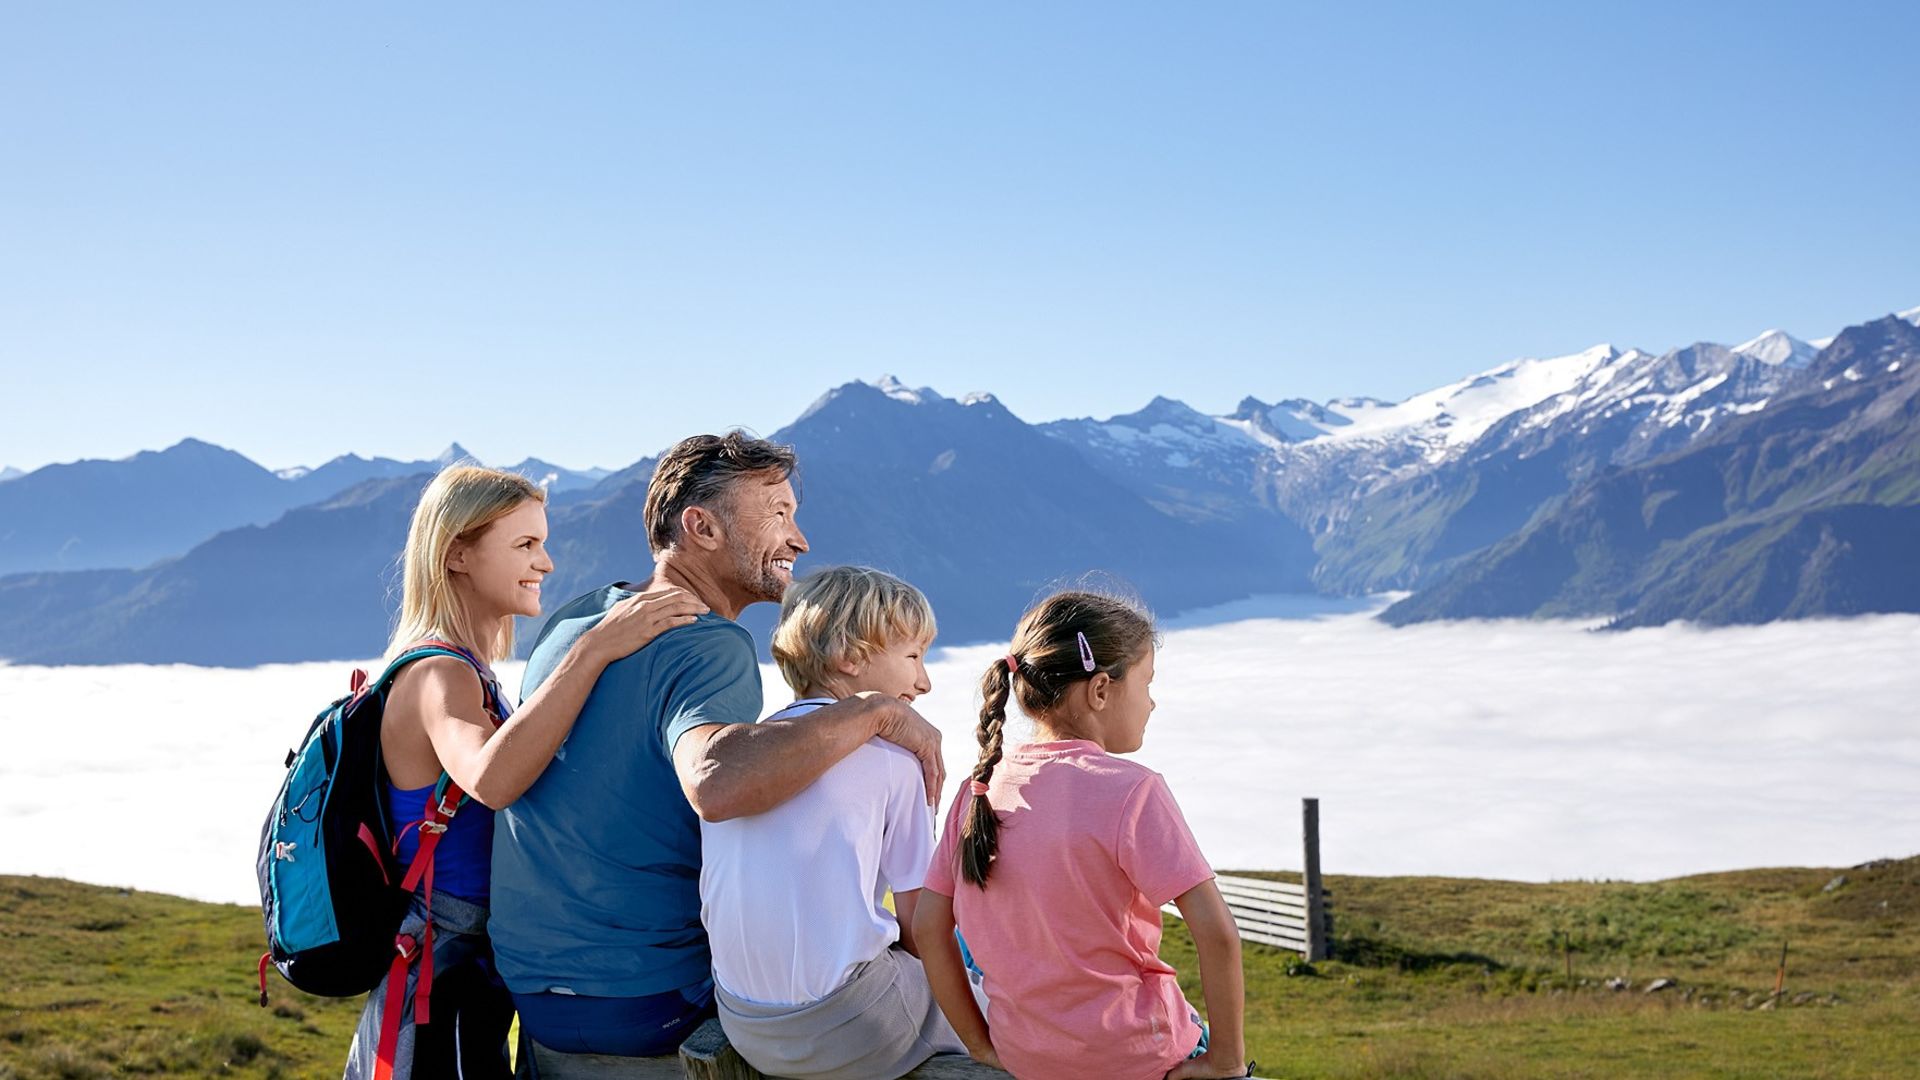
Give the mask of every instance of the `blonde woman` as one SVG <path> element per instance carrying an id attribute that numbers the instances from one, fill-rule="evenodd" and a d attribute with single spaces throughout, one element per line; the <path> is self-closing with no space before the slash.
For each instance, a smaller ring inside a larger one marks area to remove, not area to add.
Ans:
<path id="1" fill-rule="evenodd" d="M 512 802 L 538 778 L 565 739 L 602 669 L 709 609 L 681 588 L 656 589 L 624 600 L 577 642 L 554 673 L 515 711 L 508 706 L 490 665 L 512 655 L 514 616 L 539 616 L 541 582 L 550 571 L 544 491 L 522 476 L 478 467 L 454 466 L 428 484 L 414 513 L 404 555 L 402 609 L 388 651 L 393 658 L 424 641 L 444 642 L 466 657 L 432 656 L 412 662 L 397 676 L 387 699 L 381 733 L 389 822 L 403 866 L 413 861 L 431 797 L 442 772 L 470 798 L 438 835 L 429 882 L 416 889 L 402 935 L 432 941 L 431 952 L 408 968 L 403 992 L 382 984 L 371 994 L 350 1049 L 345 1077 L 506 1077 L 511 1001 L 494 972 L 486 928 L 494 811 Z M 430 1011 L 416 1009 L 415 991 L 423 985 Z"/>

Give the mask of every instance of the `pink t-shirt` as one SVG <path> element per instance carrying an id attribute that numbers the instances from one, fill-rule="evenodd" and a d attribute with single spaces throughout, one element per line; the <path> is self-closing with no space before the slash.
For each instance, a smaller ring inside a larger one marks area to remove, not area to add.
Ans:
<path id="1" fill-rule="evenodd" d="M 1213 876 L 1162 776 L 1084 740 L 1021 745 L 1007 753 L 994 770 L 987 797 L 1001 819 L 998 854 L 984 890 L 960 880 L 957 851 L 961 821 L 973 797 L 963 785 L 950 809 L 924 887 L 952 897 L 957 924 L 984 976 L 993 1044 L 1014 1076 L 1039 1080 L 1157 1080 L 1192 1052 L 1201 1032 L 1171 968 L 1159 959 L 1160 906 Z"/>

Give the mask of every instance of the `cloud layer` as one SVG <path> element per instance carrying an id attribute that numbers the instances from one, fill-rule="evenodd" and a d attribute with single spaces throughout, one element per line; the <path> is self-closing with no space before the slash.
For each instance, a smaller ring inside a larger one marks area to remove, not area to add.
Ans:
<path id="1" fill-rule="evenodd" d="M 1212 862 L 1223 868 L 1298 868 L 1300 798 L 1321 799 L 1323 862 L 1328 872 L 1517 878 L 1651 878 L 1758 865 L 1841 865 L 1920 849 L 1920 734 L 1911 713 L 1920 695 L 1920 617 L 1895 616 L 1711 630 L 1676 627 L 1596 635 L 1573 623 L 1435 624 L 1392 631 L 1337 605 L 1238 604 L 1233 622 L 1170 627 L 1162 644 L 1153 696 L 1160 702 L 1138 760 L 1166 774 Z M 55 875 L 225 901 L 254 902 L 253 849 L 287 749 L 319 706 L 344 689 L 350 665 L 323 663 L 228 671 L 175 666 L 0 668 L 0 872 Z M 922 711 L 944 730 L 951 777 L 972 766 L 978 676 L 1002 650 L 970 646 L 937 653 Z M 769 712 L 790 697 L 771 667 L 763 669 Z"/>

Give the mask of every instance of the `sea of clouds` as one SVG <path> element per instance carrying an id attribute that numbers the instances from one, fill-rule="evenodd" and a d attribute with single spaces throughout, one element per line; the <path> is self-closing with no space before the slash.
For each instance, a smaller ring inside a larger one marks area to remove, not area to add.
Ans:
<path id="1" fill-rule="evenodd" d="M 1138 760 L 1164 773 L 1217 868 L 1299 868 L 1301 798 L 1319 798 L 1324 869 L 1332 873 L 1650 880 L 1712 870 L 1779 865 L 1839 866 L 1920 851 L 1919 616 L 1893 616 L 1710 630 L 1674 627 L 1601 635 L 1575 623 L 1475 623 L 1386 628 L 1352 605 L 1274 598 L 1174 622 L 1165 629 L 1153 691 L 1158 704 Z M 282 759 L 319 707 L 344 690 L 351 663 L 316 663 L 231 671 L 183 666 L 0 667 L 0 872 L 51 875 L 222 901 L 257 903 L 252 867 L 261 819 L 283 773 Z M 944 730 L 950 792 L 974 760 L 979 675 L 1005 648 L 972 646 L 936 651 L 922 711 Z M 771 666 L 762 670 L 769 712 L 790 698 Z M 502 669 L 511 688 L 521 669 Z"/>

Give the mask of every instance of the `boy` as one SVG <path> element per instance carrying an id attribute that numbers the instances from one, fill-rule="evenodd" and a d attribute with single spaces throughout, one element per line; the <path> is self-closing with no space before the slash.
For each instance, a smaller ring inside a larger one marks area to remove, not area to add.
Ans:
<path id="1" fill-rule="evenodd" d="M 893 1080 L 936 1052 L 965 1052 L 934 1001 L 910 933 L 913 910 L 933 848 L 933 825 L 921 770 L 914 756 L 874 739 L 841 760 L 804 791 L 768 813 L 702 825 L 701 913 L 710 939 L 720 1020 L 734 1048 L 761 1072 L 801 1080 Z M 931 608 L 918 589 L 868 567 L 839 567 L 818 572 L 788 589 L 772 644 L 774 659 L 799 700 L 774 716 L 790 718 L 853 695 L 882 694 L 910 702 L 930 689 L 923 658 L 937 630 Z M 897 916 L 881 903 L 891 889 Z"/>

